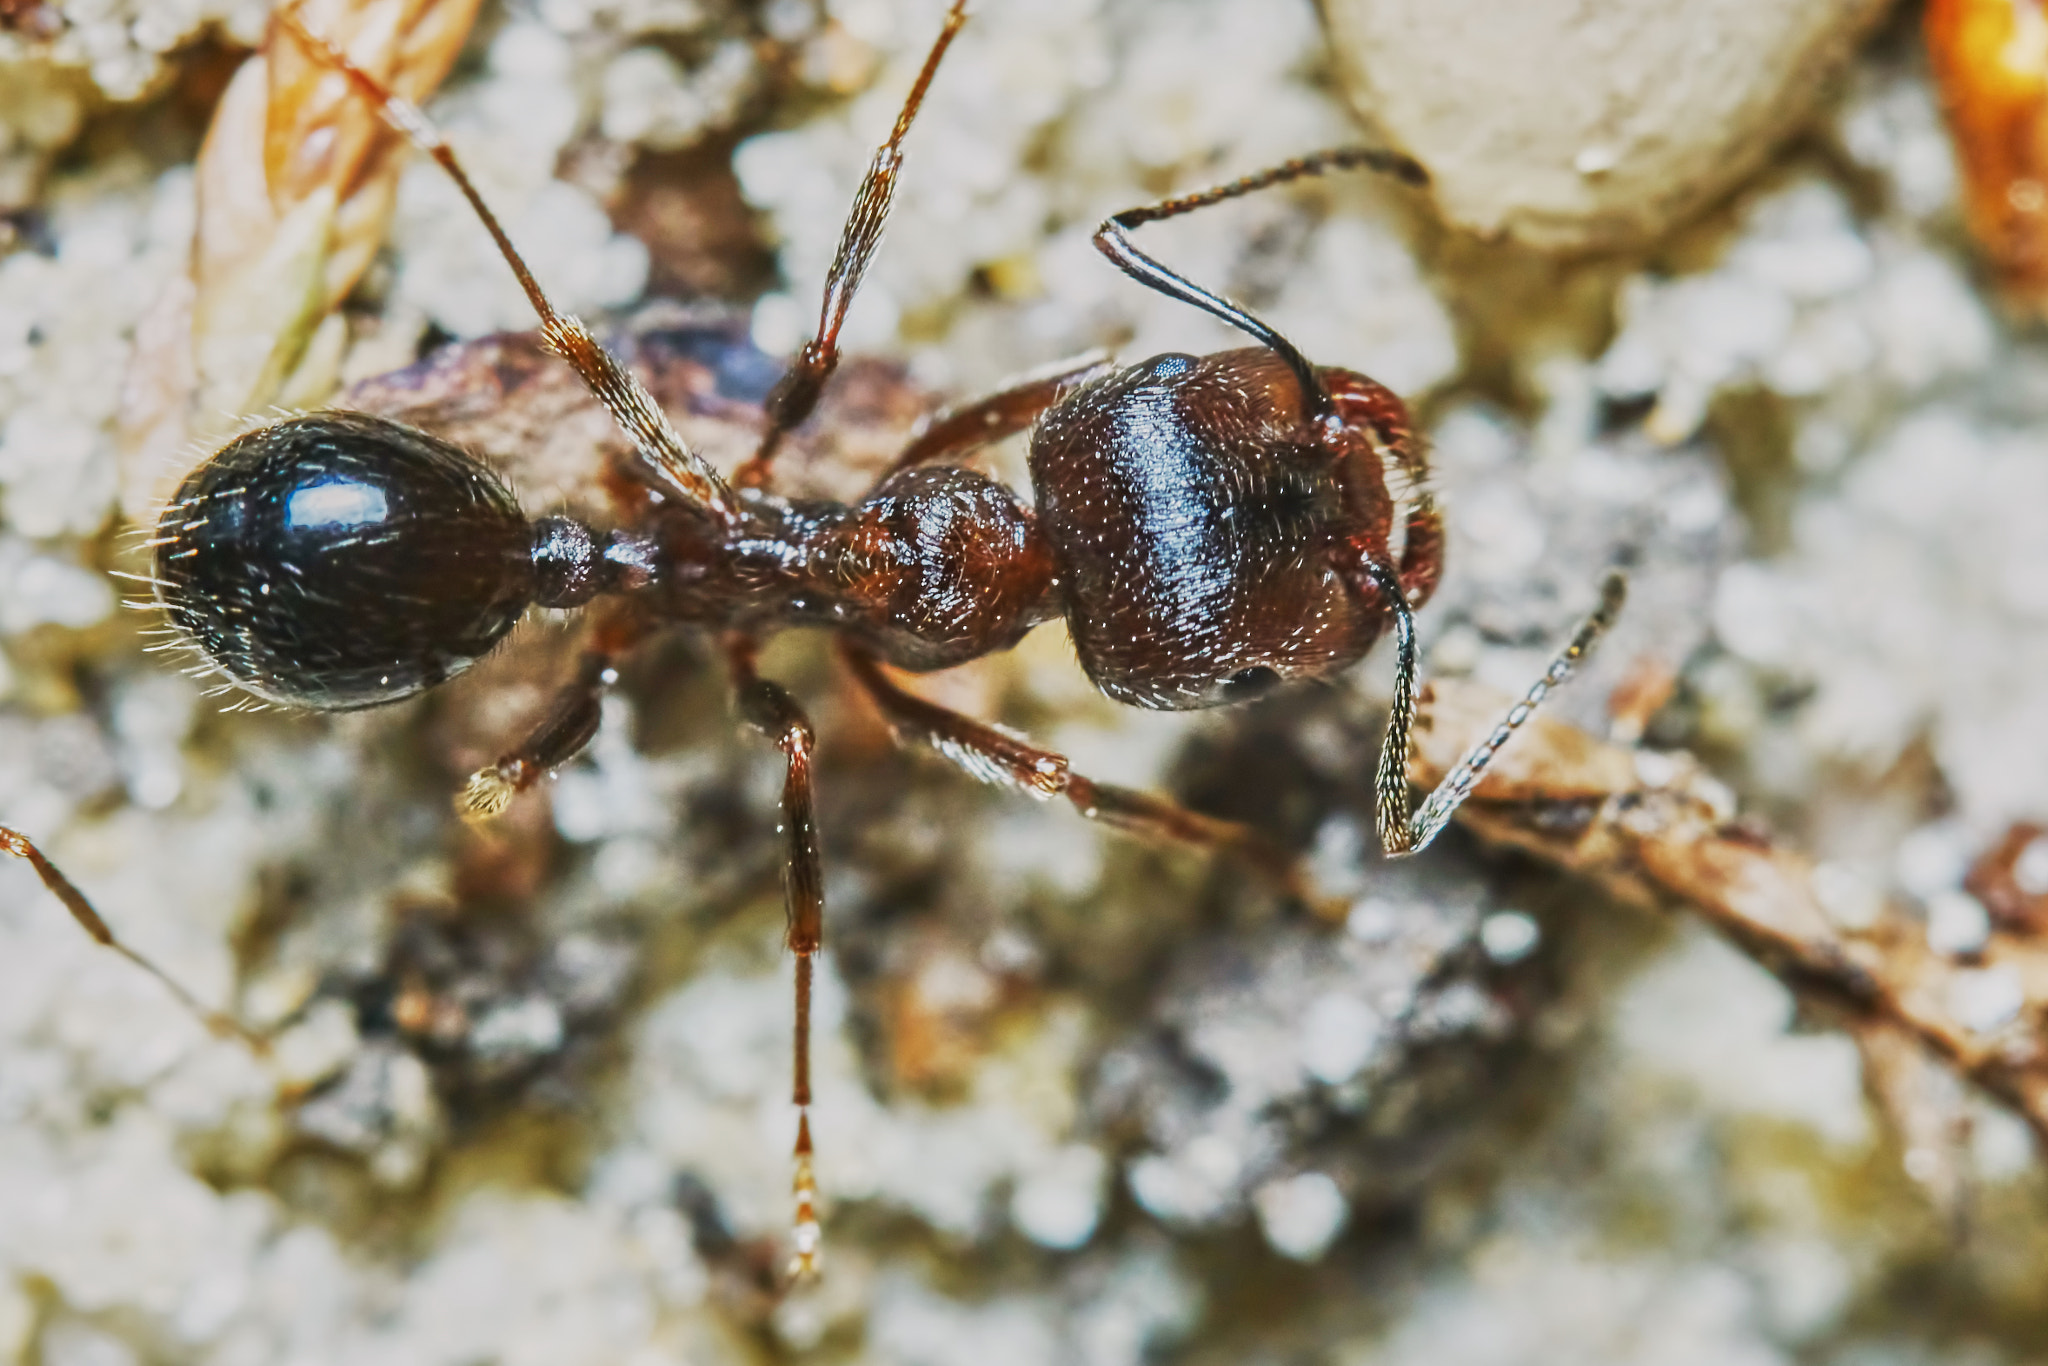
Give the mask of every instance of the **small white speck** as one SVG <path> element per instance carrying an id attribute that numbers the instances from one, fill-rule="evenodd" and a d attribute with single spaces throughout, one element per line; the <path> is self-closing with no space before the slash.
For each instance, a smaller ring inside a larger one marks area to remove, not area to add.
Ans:
<path id="1" fill-rule="evenodd" d="M 2012 875 L 2016 888 L 2028 896 L 2048 895 L 2048 835 L 2034 838 L 2020 853 L 2013 864 Z"/>
<path id="2" fill-rule="evenodd" d="M 1328 1085 L 1340 1085 L 1355 1076 L 1371 1058 L 1380 1041 L 1383 1021 L 1379 1013 L 1355 995 L 1333 992 L 1315 998 L 1304 1014 L 1300 1042 L 1302 1066 L 1309 1075 Z"/>
<path id="3" fill-rule="evenodd" d="M 2014 1020 L 2025 1004 L 2024 990 L 2017 974 L 2007 967 L 1999 966 L 1981 969 L 1958 971 L 1950 982 L 1948 996 L 1949 1009 L 1965 1027 L 1977 1033 L 1991 1033 Z"/>
<path id="4" fill-rule="evenodd" d="M 1484 643 L 1478 632 L 1469 626 L 1459 625 L 1448 628 L 1430 649 L 1430 660 L 1432 671 L 1439 674 L 1464 675 L 1471 673 L 1478 664 L 1484 649 Z"/>
<path id="5" fill-rule="evenodd" d="M 1321 1172 L 1310 1172 L 1266 1183 L 1254 1194 L 1254 1202 L 1263 1235 L 1276 1252 L 1295 1261 L 1312 1262 L 1320 1259 L 1348 1221 L 1349 1207 L 1341 1189 L 1331 1177 Z"/>
<path id="6" fill-rule="evenodd" d="M 1401 908 L 1395 903 L 1380 897 L 1366 897 L 1353 904 L 1346 920 L 1346 931 L 1351 937 L 1367 943 L 1383 943 L 1393 938 L 1398 929 Z"/>
<path id="7" fill-rule="evenodd" d="M 1881 891 L 1867 875 L 1843 863 L 1830 861 L 1817 864 L 1811 875 L 1812 888 L 1823 913 L 1839 928 L 1854 931 L 1866 930 L 1875 925 L 1883 913 L 1884 903 Z"/>
<path id="8" fill-rule="evenodd" d="M 2019 1178 L 2034 1169 L 2035 1145 L 2032 1131 L 2024 1120 L 2007 1111 L 1985 1103 L 1972 1107 L 1970 1153 L 1975 1175 L 1981 1180 L 1994 1182 Z"/>
<path id="9" fill-rule="evenodd" d="M 1958 832 L 1945 825 L 1928 825 L 1915 830 L 1899 843 L 1895 861 L 1895 875 L 1902 888 L 1924 901 L 1938 893 L 1959 886 L 1966 871 L 1967 860 Z"/>
<path id="10" fill-rule="evenodd" d="M 1596 177 L 1614 169 L 1619 160 L 1619 151 L 1610 145 L 1594 144 L 1581 149 L 1573 159 L 1574 171 L 1585 177 Z"/>
<path id="11" fill-rule="evenodd" d="M 1683 772 L 1683 764 L 1672 755 L 1650 750 L 1638 750 L 1634 757 L 1634 768 L 1637 779 L 1645 788 L 1656 789 L 1668 788 L 1673 785 Z"/>
<path id="12" fill-rule="evenodd" d="M 1484 918 L 1479 928 L 1479 943 L 1489 959 L 1496 964 L 1506 966 L 1525 960 L 1540 945 L 1541 929 L 1533 918 L 1520 911 L 1508 910 L 1494 913 Z"/>
<path id="13" fill-rule="evenodd" d="M 1016 1187 L 1010 1207 L 1012 1221 L 1025 1236 L 1041 1246 L 1058 1250 L 1078 1249 L 1090 1239 L 1100 1220 L 1108 1164 L 1099 1150 L 1087 1145 L 1075 1144 L 1059 1149 L 1044 1166 L 1023 1178 Z"/>
<path id="14" fill-rule="evenodd" d="M 486 1056 L 545 1054 L 559 1047 L 565 1035 L 564 1022 L 558 1008 L 546 998 L 533 997 L 492 1008 L 477 1020 L 469 1040 L 474 1051 Z"/>
<path id="15" fill-rule="evenodd" d="M 1948 890 L 1936 894 L 1927 901 L 1927 938 L 1929 947 L 1936 952 L 1951 955 L 1967 955 L 1982 951 L 1989 939 L 1992 927 L 1986 907 L 1973 896 L 1960 890 Z"/>

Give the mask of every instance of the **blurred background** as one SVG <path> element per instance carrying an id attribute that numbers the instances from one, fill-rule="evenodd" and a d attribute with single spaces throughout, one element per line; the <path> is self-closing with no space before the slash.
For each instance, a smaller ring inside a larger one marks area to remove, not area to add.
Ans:
<path id="1" fill-rule="evenodd" d="M 1097 345 L 1131 359 L 1238 344 L 1220 325 L 1125 281 L 1088 244 L 1104 215 L 1335 143 L 1390 143 L 1430 167 L 1428 194 L 1345 176 L 1149 228 L 1146 249 L 1261 312 L 1319 362 L 1367 372 L 1408 397 L 1429 437 L 1450 529 L 1445 582 L 1421 618 L 1428 676 L 1518 692 L 1621 561 L 1633 574 L 1628 615 L 1556 714 L 1618 746 L 1648 787 L 1679 770 L 1743 839 L 1795 853 L 1831 926 L 1929 954 L 1964 1048 L 1876 1034 L 1660 897 L 1453 832 L 1410 864 L 1379 861 L 1369 795 L 1391 660 L 1224 713 L 1142 714 L 1093 693 L 1059 627 L 918 688 L 1055 746 L 1096 779 L 1164 790 L 1297 849 L 1340 913 L 1317 919 L 1233 865 L 1132 843 L 894 746 L 814 637 L 777 640 L 763 660 L 817 721 L 828 907 L 814 1120 L 827 1227 L 825 1279 L 786 1294 L 789 1005 L 775 832 L 780 756 L 738 731 L 708 642 L 677 632 L 634 656 L 591 750 L 489 828 L 457 821 L 450 795 L 531 723 L 576 647 L 570 620 L 536 620 L 472 674 L 411 704 L 337 718 L 235 710 L 153 645 L 138 535 L 168 486 L 249 417 L 332 402 L 405 415 L 489 454 L 534 513 L 566 505 L 600 522 L 616 435 L 529 339 L 526 303 L 446 179 L 264 37 L 261 0 L 0 0 L 0 821 L 34 836 L 143 952 L 277 1039 L 269 1060 L 209 1036 L 148 978 L 92 944 L 22 864 L 0 866 L 0 1363 L 34 1366 L 844 1363 L 1626 1363 L 1988 1366 L 2048 1356 L 2048 1197 L 2022 1087 L 1980 1093 L 1962 1071 L 2037 1065 L 2047 987 L 1996 956 L 2047 923 L 2048 421 L 2042 223 L 2048 192 L 2048 25 L 2031 3 L 1360 0 L 982 0 L 932 87 L 832 398 L 777 471 L 787 492 L 857 495 L 928 410 Z M 759 399 L 810 326 L 843 213 L 943 17 L 940 0 L 308 0 L 307 20 L 428 105 L 558 304 L 603 322 L 698 447 L 727 468 L 750 449 Z M 1017 442 L 985 463 L 1025 486 Z"/>

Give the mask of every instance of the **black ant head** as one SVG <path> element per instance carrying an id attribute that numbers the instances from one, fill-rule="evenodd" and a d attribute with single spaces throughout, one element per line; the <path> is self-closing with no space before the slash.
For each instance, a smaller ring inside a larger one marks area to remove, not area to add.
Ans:
<path id="1" fill-rule="evenodd" d="M 264 426 L 238 437 L 187 478 L 159 520 L 154 540 L 156 592 L 176 625 L 230 683 L 272 702 L 320 710 L 356 709 L 402 699 L 463 671 L 502 639 L 535 596 L 534 529 L 504 484 L 480 462 L 446 442 L 397 423 L 361 414 L 330 412 Z"/>

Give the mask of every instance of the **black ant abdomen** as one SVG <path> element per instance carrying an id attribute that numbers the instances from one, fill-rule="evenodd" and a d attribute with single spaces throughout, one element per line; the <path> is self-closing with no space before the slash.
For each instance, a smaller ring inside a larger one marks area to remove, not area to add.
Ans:
<path id="1" fill-rule="evenodd" d="M 348 412 L 330 412 L 258 428 L 230 443 L 187 478 L 159 520 L 154 543 L 157 590 L 174 623 L 231 683 L 272 702 L 320 710 L 365 708 L 413 695 L 463 671 L 494 647 L 539 593 L 536 540 L 548 542 L 551 586 L 579 577 L 553 567 L 578 553 L 559 533 L 540 538 L 502 481 L 459 448 L 401 424 Z"/>

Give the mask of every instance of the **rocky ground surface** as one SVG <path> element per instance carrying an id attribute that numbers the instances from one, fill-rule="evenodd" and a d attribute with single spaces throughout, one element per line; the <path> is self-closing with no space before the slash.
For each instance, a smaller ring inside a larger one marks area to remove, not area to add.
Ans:
<path id="1" fill-rule="evenodd" d="M 575 638 L 542 620 L 466 679 L 413 705 L 343 717 L 232 713 L 144 647 L 151 614 L 121 608 L 141 558 L 117 515 L 116 411 L 139 320 L 188 259 L 197 140 L 262 6 L 74 1 L 0 8 L 0 819 L 37 837 L 138 946 L 278 1039 L 270 1059 L 208 1036 L 150 980 L 91 943 L 18 863 L 0 867 L 0 1365 L 327 1363 L 1213 1363 L 1995 1364 L 2048 1354 L 2048 1190 L 2023 1123 L 1967 1094 L 1940 1145 L 1902 1137 L 1869 1103 L 1858 1049 L 1750 960 L 1684 919 L 1647 913 L 1459 835 L 1398 868 L 1373 853 L 1370 787 L 1390 661 L 1230 712 L 1164 716 L 1118 708 L 1090 691 L 1057 627 L 932 685 L 947 701 L 1028 731 L 1104 780 L 1163 788 L 1296 847 L 1345 915 L 1318 921 L 1233 866 L 1133 844 L 894 748 L 815 639 L 779 641 L 764 660 L 816 717 L 830 921 L 818 1023 L 820 1180 L 828 1203 L 828 1276 L 799 1294 L 775 1293 L 787 1212 L 789 986 L 776 867 L 777 755 L 737 732 L 705 641 L 663 638 L 633 658 L 591 750 L 492 828 L 461 825 L 449 794 L 533 715 Z M 1424 201 L 1373 183 L 1322 183 L 1151 230 L 1169 260 L 1258 308 L 1318 360 L 1369 372 L 1414 400 L 1430 435 L 1451 531 L 1445 583 L 1423 620 L 1428 671 L 1518 690 L 1618 560 L 1634 575 L 1629 613 L 1559 714 L 1699 753 L 1747 812 L 1817 859 L 1838 905 L 1889 893 L 1959 955 L 1986 933 L 1965 870 L 2016 821 L 2048 819 L 2047 351 L 1993 303 L 1960 233 L 1953 166 L 1910 12 L 1877 29 L 1815 110 L 1787 106 L 1734 193 L 1629 254 L 1558 258 L 1445 230 Z M 803 338 L 848 198 L 940 19 L 933 0 L 548 0 L 487 10 L 435 112 L 563 306 L 608 317 L 690 438 L 723 464 L 742 454 L 774 362 Z M 848 328 L 855 364 L 785 473 L 809 492 L 856 491 L 931 403 L 1099 344 L 1131 357 L 1233 344 L 1219 326 L 1122 279 L 1087 244 L 1104 214 L 1359 135 L 1306 0 L 1052 0 L 980 6 L 929 96 L 889 235 Z M 349 301 L 348 402 L 432 420 L 502 461 L 533 508 L 599 505 L 604 424 L 524 340 L 473 341 L 532 319 L 444 179 L 426 164 L 405 173 L 389 245 Z M 1488 83 L 1475 78 L 1430 115 L 1488 120 Z M 2023 847 L 2014 885 L 2048 894 L 2048 845 Z"/>

